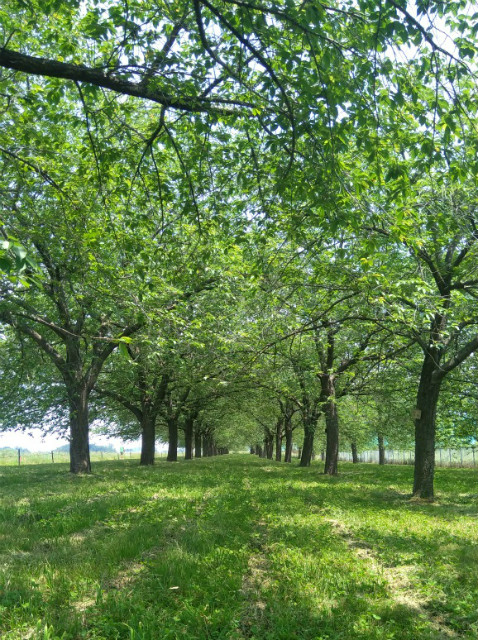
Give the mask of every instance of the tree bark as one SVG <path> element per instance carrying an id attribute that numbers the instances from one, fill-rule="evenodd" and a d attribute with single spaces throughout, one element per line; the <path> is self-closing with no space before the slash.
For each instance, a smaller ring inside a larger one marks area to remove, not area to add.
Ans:
<path id="1" fill-rule="evenodd" d="M 169 417 L 167 421 L 168 429 L 168 450 L 167 461 L 172 462 L 177 462 L 178 436 L 178 423 L 176 417 Z"/>
<path id="2" fill-rule="evenodd" d="M 326 422 L 326 455 L 324 473 L 328 475 L 337 475 L 338 471 L 339 434 L 339 427 L 337 407 L 335 401 L 335 396 L 330 396 L 324 407 Z"/>
<path id="3" fill-rule="evenodd" d="M 292 458 L 293 438 L 292 423 L 286 421 L 285 428 L 285 438 L 286 442 L 285 447 L 285 454 L 284 461 L 291 464 Z"/>
<path id="4" fill-rule="evenodd" d="M 155 457 L 155 421 L 149 413 L 150 412 L 145 411 L 142 416 L 141 423 L 141 449 L 140 464 L 141 466 L 154 465 Z"/>
<path id="5" fill-rule="evenodd" d="M 213 449 L 212 436 L 209 434 L 205 434 L 203 437 L 203 456 L 206 457 L 211 457 L 213 454 Z"/>
<path id="6" fill-rule="evenodd" d="M 378 440 L 379 460 L 379 465 L 385 465 L 385 448 L 384 443 L 383 434 L 379 433 L 378 436 Z"/>
<path id="7" fill-rule="evenodd" d="M 188 414 L 186 417 L 184 426 L 185 442 L 185 460 L 191 460 L 193 457 L 193 435 L 194 415 Z"/>
<path id="8" fill-rule="evenodd" d="M 325 401 L 323 406 L 326 422 L 326 450 L 324 474 L 331 475 L 337 475 L 338 471 L 339 435 L 339 422 L 335 391 L 335 380 L 334 375 L 328 373 L 321 376 L 321 394 Z"/>
<path id="9" fill-rule="evenodd" d="M 417 397 L 416 408 L 419 413 L 415 420 L 415 459 L 413 495 L 423 498 L 434 498 L 434 493 L 435 445 L 436 413 L 442 377 L 435 382 L 433 376 L 436 365 L 431 355 L 426 355 L 423 363 Z"/>
<path id="10" fill-rule="evenodd" d="M 352 457 L 352 461 L 354 464 L 359 462 L 358 455 L 357 446 L 355 441 L 354 440 L 351 444 Z"/>
<path id="11" fill-rule="evenodd" d="M 202 456 L 202 434 L 200 430 L 196 430 L 194 434 L 194 442 L 195 454 L 195 458 L 201 458 Z"/>
<path id="12" fill-rule="evenodd" d="M 282 430 L 283 420 L 281 416 L 277 422 L 276 426 L 275 437 L 275 446 L 276 450 L 275 459 L 277 461 L 281 461 L 282 455 Z"/>
<path id="13" fill-rule="evenodd" d="M 70 472 L 75 473 L 91 473 L 91 467 L 89 445 L 89 433 L 88 390 L 85 385 L 76 388 L 72 387 L 68 388 L 69 405 L 70 445 Z"/>
<path id="14" fill-rule="evenodd" d="M 268 459 L 273 459 L 274 436 L 274 435 L 271 431 L 267 431 L 265 435 L 264 441 L 265 457 Z"/>
<path id="15" fill-rule="evenodd" d="M 299 466 L 302 467 L 306 467 L 310 466 L 312 457 L 314 437 L 315 433 L 316 420 L 309 418 L 304 424 L 304 439 L 301 454 Z"/>

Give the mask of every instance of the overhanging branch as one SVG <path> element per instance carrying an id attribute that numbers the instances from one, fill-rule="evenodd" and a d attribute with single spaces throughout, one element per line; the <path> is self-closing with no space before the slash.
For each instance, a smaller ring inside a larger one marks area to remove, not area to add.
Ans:
<path id="1" fill-rule="evenodd" d="M 221 98 L 209 99 L 199 96 L 190 96 L 179 99 L 165 92 L 149 88 L 142 83 L 135 83 L 123 77 L 111 74 L 116 70 L 111 68 L 107 74 L 104 69 L 94 68 L 43 58 L 36 57 L 3 48 L 0 52 L 0 67 L 11 69 L 33 75 L 52 77 L 81 82 L 111 90 L 119 94 L 137 97 L 157 103 L 169 108 L 194 113 L 212 113 L 225 116 L 238 114 L 236 107 L 251 109 L 256 105 L 238 100 L 229 100 Z"/>

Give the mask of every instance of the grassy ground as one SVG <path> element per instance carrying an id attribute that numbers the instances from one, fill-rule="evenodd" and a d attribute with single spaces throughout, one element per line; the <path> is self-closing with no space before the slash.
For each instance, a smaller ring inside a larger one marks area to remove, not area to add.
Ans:
<path id="1" fill-rule="evenodd" d="M 0 635 L 4 640 L 109 639 L 149 640 L 178 639 L 334 640 L 345 639 L 419 640 L 449 638 L 476 639 L 477 564 L 476 471 L 465 469 L 437 469 L 438 499 L 432 505 L 409 500 L 412 467 L 342 464 L 339 478 L 322 477 L 319 465 L 306 470 L 245 455 L 170 464 L 161 461 L 154 469 L 139 468 L 134 460 L 96 462 L 92 477 L 70 477 L 64 464 L 0 468 Z"/>

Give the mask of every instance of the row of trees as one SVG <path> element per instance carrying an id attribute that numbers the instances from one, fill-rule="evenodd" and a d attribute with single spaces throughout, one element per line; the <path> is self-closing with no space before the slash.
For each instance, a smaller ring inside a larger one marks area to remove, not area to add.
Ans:
<path id="1" fill-rule="evenodd" d="M 171 461 L 177 456 L 178 432 L 183 430 L 187 458 L 191 455 L 195 435 L 205 439 L 207 451 L 237 444 L 284 442 L 289 460 L 294 429 L 303 430 L 301 465 L 308 466 L 321 420 L 325 420 L 325 473 L 336 474 L 340 431 L 354 447 L 373 435 L 389 441 L 408 440 L 411 411 L 415 422 L 415 495 L 432 497 L 437 416 L 440 410 L 440 437 L 474 438 L 477 326 L 476 106 L 473 102 L 475 37 L 461 3 L 395 2 L 308 3 L 193 2 L 87 3 L 31 2 L 1 9 L 0 87 L 1 225 L 2 235 L 0 307 L 3 427 L 41 425 L 70 432 L 71 472 L 90 472 L 89 431 L 92 417 L 107 431 L 143 439 L 141 463 L 153 463 L 157 423 L 167 431 Z M 454 46 L 437 44 L 433 27 L 438 19 L 453 33 Z"/>

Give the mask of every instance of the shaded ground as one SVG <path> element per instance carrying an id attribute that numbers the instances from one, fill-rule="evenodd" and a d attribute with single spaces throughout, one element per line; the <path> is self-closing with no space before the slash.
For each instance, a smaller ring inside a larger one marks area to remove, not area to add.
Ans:
<path id="1" fill-rule="evenodd" d="M 153 469 L 140 469 L 131 461 L 97 463 L 92 477 L 70 477 L 64 464 L 0 469 L 0 632 L 5 639 L 113 639 L 146 640 L 192 638 L 277 640 L 376 639 L 419 640 L 449 638 L 476 638 L 477 564 L 478 535 L 476 501 L 477 472 L 466 469 L 439 469 L 437 475 L 438 499 L 433 505 L 409 500 L 412 467 L 342 464 L 339 478 L 323 477 L 318 466 L 305 469 L 246 456 L 225 456 L 175 464 L 161 463 Z"/>

